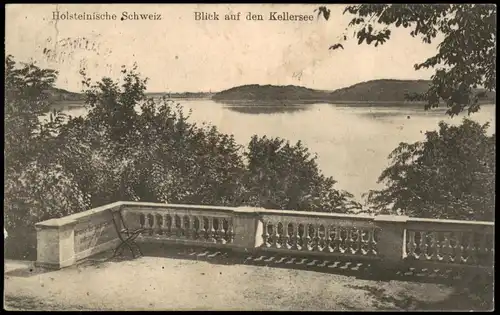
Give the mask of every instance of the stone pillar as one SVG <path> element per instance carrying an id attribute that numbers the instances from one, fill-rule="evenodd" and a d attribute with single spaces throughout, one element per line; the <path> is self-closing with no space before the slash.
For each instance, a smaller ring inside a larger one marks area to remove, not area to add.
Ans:
<path id="1" fill-rule="evenodd" d="M 263 227 L 262 226 L 262 221 L 258 212 L 262 208 L 244 207 L 239 207 L 234 210 L 233 225 L 235 235 L 233 243 L 233 249 L 237 251 L 250 252 L 256 249 L 263 243 L 262 236 Z"/>
<path id="2" fill-rule="evenodd" d="M 60 269 L 75 264 L 74 231 L 76 221 L 62 218 L 64 219 L 52 219 L 34 224 L 37 232 L 37 260 L 35 264 L 37 266 L 56 269 Z"/>
<path id="3" fill-rule="evenodd" d="M 379 215 L 374 218 L 375 225 L 380 229 L 378 236 L 377 249 L 380 260 L 378 267 L 388 270 L 395 270 L 402 266 L 403 262 L 403 256 L 405 249 L 405 230 L 406 222 L 410 218 L 406 216 L 384 215 Z"/>

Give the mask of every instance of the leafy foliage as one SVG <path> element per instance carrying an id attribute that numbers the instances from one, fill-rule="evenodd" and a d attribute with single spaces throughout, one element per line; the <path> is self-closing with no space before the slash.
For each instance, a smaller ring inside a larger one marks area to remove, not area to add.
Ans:
<path id="1" fill-rule="evenodd" d="M 331 10 L 327 8 L 324 6 L 320 6 L 320 7 L 314 10 L 314 12 L 318 12 L 317 19 L 318 17 L 318 20 L 321 15 L 326 19 L 324 20 L 328 20 L 330 16 Z"/>
<path id="2" fill-rule="evenodd" d="M 17 67 L 11 56 L 6 61 L 6 131 L 5 218 L 7 229 L 22 236 L 27 230 L 31 233 L 36 222 L 66 215 L 120 200 L 239 206 L 246 205 L 284 209 L 344 212 L 358 205 L 351 201 L 351 194 L 334 190 L 335 181 L 322 175 L 307 149 L 299 143 L 293 146 L 281 139 L 253 138 L 247 151 L 235 142 L 233 136 L 221 133 L 214 127 L 206 124 L 198 125 L 189 121 L 190 113 L 185 113 L 179 104 L 167 99 L 147 98 L 145 94 L 147 79 L 142 79 L 135 66 L 132 70 L 123 69 L 121 82 L 106 77 L 93 84 L 82 69 L 86 103 L 90 112 L 84 117 L 67 117 L 57 112 L 50 113 L 48 122 L 41 122 L 40 117 L 48 112 L 51 104 L 44 92 L 53 87 L 57 75 L 55 71 L 40 69 L 32 64 Z M 34 248 L 31 237 L 27 242 Z"/>
<path id="3" fill-rule="evenodd" d="M 427 93 L 418 98 L 427 100 L 426 109 L 438 107 L 443 101 L 448 108 L 448 114 L 453 116 L 467 109 L 469 113 L 479 110 L 478 96 L 475 92 L 476 88 L 483 87 L 489 91 L 496 91 L 496 5 L 492 4 L 363 4 L 348 6 L 344 12 L 354 16 L 348 26 L 353 29 L 359 44 L 372 44 L 376 47 L 383 44 L 390 39 L 391 33 L 390 27 L 399 27 L 408 28 L 412 37 L 421 36 L 423 43 L 432 43 L 440 34 L 445 39 L 439 44 L 437 54 L 414 66 L 416 70 L 424 68 L 435 68 L 436 72 L 432 77 L 432 84 Z"/>
<path id="4" fill-rule="evenodd" d="M 10 227 L 27 227 L 34 228 L 35 223 L 52 218 L 65 216 L 86 209 L 89 204 L 87 196 L 82 192 L 74 179 L 63 170 L 62 166 L 55 163 L 43 164 L 35 161 L 27 164 L 20 174 L 12 174 L 17 176 L 9 176 L 6 181 L 4 187 L 6 192 L 4 201 L 8 211 L 6 211 L 7 221 Z"/>
<path id="5" fill-rule="evenodd" d="M 92 205 L 95 206 L 119 200 L 137 200 L 157 202 L 173 202 L 213 204 L 231 204 L 235 198 L 231 193 L 237 190 L 243 166 L 239 153 L 240 148 L 235 142 L 233 137 L 219 133 L 215 127 L 199 126 L 188 122 L 189 116 L 184 113 L 181 106 L 166 99 L 158 101 L 144 96 L 147 80 L 142 80 L 134 67 L 131 71 L 123 70 L 124 78 L 121 85 L 107 77 L 93 86 L 84 78 L 89 87 L 86 91 L 89 113 L 85 119 L 77 118 L 70 120 L 60 135 L 62 142 L 77 142 L 78 146 L 73 146 L 67 157 L 81 156 L 86 163 L 74 164 L 71 158 L 66 159 L 67 169 L 83 180 L 81 184 L 92 196 Z M 99 187 L 108 187 L 104 191 Z"/>
<path id="6" fill-rule="evenodd" d="M 379 181 L 386 183 L 386 188 L 376 191 L 371 191 L 368 195 L 368 201 L 379 211 L 389 213 L 402 213 L 412 216 L 434 218 L 493 221 L 494 216 L 495 176 L 495 149 L 496 137 L 487 135 L 488 124 L 481 125 L 469 119 L 465 119 L 460 126 L 451 126 L 443 122 L 439 123 L 439 131 L 426 132 L 426 141 L 411 144 L 401 143 L 389 156 L 392 160 L 391 166 L 382 172 Z"/>
<path id="7" fill-rule="evenodd" d="M 293 147 L 289 142 L 279 138 L 271 138 L 254 136 L 249 143 L 248 150 L 245 154 L 248 160 L 248 166 L 245 181 L 247 199 L 250 205 L 268 208 L 307 211 L 330 212 L 345 213 L 361 206 L 352 200 L 352 195 L 346 192 L 337 190 L 333 188 L 335 181 L 331 178 L 323 176 L 319 170 L 316 161 L 299 140 Z"/>
<path id="8" fill-rule="evenodd" d="M 4 77 L 5 83 L 4 108 L 5 120 L 4 153 L 7 168 L 19 171 L 23 164 L 39 158 L 44 151 L 45 141 L 54 127 L 54 123 L 43 125 L 38 117 L 49 111 L 50 104 L 46 90 L 54 83 L 57 73 L 56 71 L 41 69 L 31 64 L 26 64 L 21 67 L 16 67 L 12 56 L 8 55 L 5 60 L 5 72 Z"/>
<path id="9" fill-rule="evenodd" d="M 42 122 L 38 117 L 49 111 L 50 105 L 46 91 L 54 83 L 57 73 L 52 70 L 41 69 L 32 64 L 27 64 L 17 67 L 12 56 L 7 56 L 5 63 L 5 145 L 4 149 L 5 163 L 5 214 L 9 227 L 14 227 L 30 225 L 42 218 L 52 217 L 60 213 L 65 213 L 85 208 L 85 197 L 81 194 L 72 177 L 65 173 L 54 157 L 54 152 L 58 152 L 58 146 L 53 137 L 63 123 L 63 115 L 56 112 L 50 114 L 50 121 Z M 45 200 L 45 196 L 51 196 L 51 201 Z M 40 212 L 35 214 L 35 209 Z"/>

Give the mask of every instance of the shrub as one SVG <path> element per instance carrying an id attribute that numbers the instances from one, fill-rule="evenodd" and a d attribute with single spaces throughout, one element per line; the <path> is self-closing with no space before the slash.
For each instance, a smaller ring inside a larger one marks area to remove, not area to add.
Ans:
<path id="1" fill-rule="evenodd" d="M 376 191 L 371 191 L 368 195 L 369 202 L 380 211 L 387 211 L 395 213 L 402 213 L 413 216 L 442 219 L 481 220 L 492 221 L 494 217 L 495 157 L 495 135 L 487 136 L 488 124 L 481 125 L 469 119 L 464 119 L 462 124 L 458 126 L 451 126 L 443 122 L 439 123 L 439 131 L 426 132 L 426 140 L 412 144 L 402 143 L 391 153 L 392 164 L 382 173 L 378 181 L 386 183 L 386 188 Z"/>

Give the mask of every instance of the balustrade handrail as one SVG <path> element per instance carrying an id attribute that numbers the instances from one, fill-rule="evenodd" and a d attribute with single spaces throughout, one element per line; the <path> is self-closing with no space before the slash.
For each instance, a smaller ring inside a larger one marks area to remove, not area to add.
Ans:
<path id="1" fill-rule="evenodd" d="M 124 202 L 116 202 L 101 206 L 85 211 L 76 213 L 66 216 L 60 218 L 56 218 L 50 219 L 36 223 L 34 227 L 60 227 L 69 224 L 75 223 L 76 221 L 80 221 L 86 218 L 89 218 L 98 213 L 109 211 L 115 211 L 119 210 L 123 203 Z"/>
<path id="2" fill-rule="evenodd" d="M 178 204 L 159 203 L 143 202 L 138 202 L 124 201 L 126 202 L 121 202 L 120 207 L 129 207 L 134 208 L 143 207 L 147 209 L 143 210 L 153 210 L 147 208 L 156 208 L 168 210 L 168 209 L 183 210 L 204 210 L 208 211 L 229 212 L 234 212 L 235 207 L 218 206 L 206 205 L 200 205 Z M 156 212 L 158 209 L 154 209 Z"/>
<path id="3" fill-rule="evenodd" d="M 486 221 L 475 221 L 461 220 L 439 219 L 424 218 L 412 217 L 408 217 L 407 223 L 426 224 L 458 225 L 456 224 L 461 225 L 472 227 L 477 226 L 489 226 L 493 227 L 494 226 L 494 222 Z"/>
<path id="4" fill-rule="evenodd" d="M 269 209 L 260 209 L 255 212 L 265 215 L 272 215 L 289 216 L 304 217 L 327 218 L 347 219 L 362 220 L 373 220 L 376 216 L 362 215 L 351 214 L 333 213 L 305 211 L 283 210 Z"/>
<path id="5" fill-rule="evenodd" d="M 120 201 L 101 206 L 81 212 L 62 217 L 39 222 L 35 224 L 38 225 L 48 222 L 52 222 L 59 225 L 67 221 L 78 220 L 99 212 L 110 210 L 117 210 L 126 206 L 134 208 L 139 207 L 145 207 L 145 210 L 153 210 L 148 208 L 153 208 L 183 210 L 205 210 L 235 213 L 246 212 L 253 212 L 257 214 L 270 215 L 296 216 L 301 217 L 310 217 L 348 219 L 361 220 L 373 220 L 381 216 L 375 215 L 332 213 L 306 211 L 286 210 L 245 207 L 216 206 L 208 205 L 173 204 L 165 203 L 142 202 L 127 201 Z M 421 224 L 455 224 L 467 226 L 494 226 L 494 222 L 486 221 L 453 220 L 445 219 L 438 219 L 411 217 L 406 217 L 406 223 Z M 399 220 L 400 216 L 391 216 Z"/>
<path id="6" fill-rule="evenodd" d="M 242 206 L 242 207 L 217 206 L 207 205 L 168 204 L 166 204 L 143 202 L 121 202 L 121 206 L 125 206 L 134 208 L 137 207 L 144 207 L 144 210 L 153 210 L 147 208 L 162 208 L 166 210 L 172 209 L 173 210 L 200 210 L 224 212 L 232 213 L 251 212 L 256 214 L 269 215 L 293 216 L 300 217 L 331 218 L 336 219 L 373 220 L 376 216 L 352 214 L 335 213 L 331 213 L 308 211 L 282 210 Z M 154 209 L 155 212 L 158 209 Z"/>

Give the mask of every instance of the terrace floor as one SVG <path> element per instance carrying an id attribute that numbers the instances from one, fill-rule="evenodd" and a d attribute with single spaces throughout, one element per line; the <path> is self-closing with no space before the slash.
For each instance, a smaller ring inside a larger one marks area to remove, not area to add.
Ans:
<path id="1" fill-rule="evenodd" d="M 282 257 L 238 255 L 213 250 L 157 247 L 153 249 L 144 249 L 145 256 L 134 260 L 124 256 L 108 260 L 109 252 L 75 266 L 56 271 L 43 270 L 26 261 L 5 261 L 4 286 L 4 308 L 11 310 L 238 310 L 321 310 L 326 311 L 359 310 L 369 311 L 380 310 L 469 310 L 492 309 L 491 305 L 482 304 L 481 299 L 470 293 L 478 291 L 456 286 L 440 279 L 440 275 L 407 273 L 381 277 L 369 271 L 369 266 L 339 262 L 328 262 Z"/>

